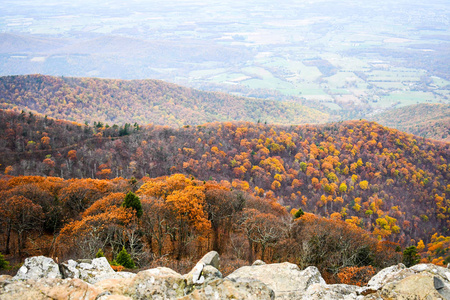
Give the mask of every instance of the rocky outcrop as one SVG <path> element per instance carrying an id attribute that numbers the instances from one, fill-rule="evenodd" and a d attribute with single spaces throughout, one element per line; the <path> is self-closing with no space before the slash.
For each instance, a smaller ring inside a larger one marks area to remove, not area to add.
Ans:
<path id="1" fill-rule="evenodd" d="M 135 273 L 125 272 L 116 272 L 113 270 L 105 257 L 101 257 L 91 260 L 81 260 L 77 261 L 71 260 L 64 262 L 60 264 L 60 270 L 62 274 L 63 278 L 75 278 L 83 280 L 89 283 L 95 283 L 102 280 L 109 279 L 118 278 L 116 279 L 125 278 L 130 278 L 135 276 Z"/>
<path id="2" fill-rule="evenodd" d="M 13 280 L 8 284 L 0 284 L 0 299 L 5 300 L 34 299 L 32 300 L 46 300 L 53 299 L 57 300 L 78 299 L 95 300 L 102 292 L 102 290 L 88 283 L 79 279 L 42 278 L 40 279 L 32 279 L 24 281 Z"/>
<path id="3" fill-rule="evenodd" d="M 182 275 L 168 268 L 161 267 L 142 271 L 136 274 L 124 272 L 114 272 L 104 258 L 91 260 L 67 261 L 58 266 L 52 259 L 44 257 L 36 257 L 28 258 L 16 276 L 0 276 L 0 299 L 75 299 L 110 300 L 141 299 L 181 299 L 185 300 L 228 299 L 306 299 L 310 300 L 329 299 L 356 299 L 360 300 L 389 299 L 450 299 L 450 269 L 428 264 L 421 264 L 408 268 L 401 264 L 384 269 L 374 276 L 365 287 L 340 284 L 326 284 L 316 267 L 309 267 L 301 271 L 297 265 L 289 263 L 267 264 L 258 260 L 251 266 L 242 267 L 223 279 L 219 268 L 219 257 L 217 252 L 210 252 L 203 257 L 188 274 Z"/>
<path id="4" fill-rule="evenodd" d="M 58 264 L 53 261 L 53 259 L 47 257 L 41 256 L 32 257 L 26 258 L 24 263 L 17 273 L 13 278 L 13 280 L 34 280 L 42 278 L 62 278 L 59 268 Z"/>
<path id="5" fill-rule="evenodd" d="M 256 280 L 241 280 L 221 279 L 217 279 L 211 281 L 206 285 L 198 289 L 194 289 L 192 293 L 178 299 L 185 300 L 195 300 L 228 299 L 233 299 L 254 300 L 252 299 L 270 300 L 274 299 L 274 294 L 273 290 L 263 283 Z"/>
<path id="6" fill-rule="evenodd" d="M 275 264 L 263 264 L 260 262 L 251 266 L 242 267 L 237 270 L 228 276 L 227 278 L 237 280 L 247 279 L 248 280 L 254 279 L 261 281 L 274 291 L 276 299 L 300 299 L 310 285 L 315 284 L 324 286 L 326 284 L 316 267 L 309 267 L 302 271 L 301 271 L 297 265 L 288 262 Z"/>
<path id="7" fill-rule="evenodd" d="M 431 264 L 419 264 L 407 269 L 403 264 L 384 269 L 374 276 L 368 283 L 368 287 L 378 290 L 374 293 L 368 296 L 364 299 L 445 299 L 450 300 L 450 269 L 441 267 Z"/>

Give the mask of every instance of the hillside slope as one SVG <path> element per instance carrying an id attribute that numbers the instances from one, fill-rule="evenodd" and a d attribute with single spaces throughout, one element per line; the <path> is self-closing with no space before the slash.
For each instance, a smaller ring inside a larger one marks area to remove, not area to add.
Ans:
<path id="1" fill-rule="evenodd" d="M 277 198 L 280 203 L 319 214 L 345 220 L 372 231 L 381 238 L 408 243 L 410 239 L 429 241 L 433 233 L 448 234 L 450 211 L 450 144 L 421 138 L 381 126 L 373 122 L 353 121 L 322 125 L 282 126 L 247 123 L 215 123 L 176 129 L 158 126 L 153 126 L 96 127 L 39 117 L 33 114 L 2 111 L 0 118 L 0 171 L 12 175 L 46 175 L 73 178 L 154 177 L 180 173 L 193 176 L 201 180 L 226 180 L 230 187 L 244 190 L 269 198 Z"/>
<path id="2" fill-rule="evenodd" d="M 371 117 L 370 119 L 386 126 L 390 127 L 416 135 L 437 140 L 450 141 L 450 105 L 446 104 L 418 104 L 399 108 Z"/>
<path id="3" fill-rule="evenodd" d="M 111 80 L 87 78 L 71 78 L 36 75 L 0 77 L 0 107 L 30 110 L 52 117 L 80 122 L 98 122 L 114 124 L 134 123 L 145 124 L 149 123 L 172 126 L 193 125 L 217 121 L 245 121 L 287 124 L 322 123 L 328 121 L 329 115 L 293 102 L 283 102 L 237 97 L 221 93 L 203 92 L 156 80 Z"/>

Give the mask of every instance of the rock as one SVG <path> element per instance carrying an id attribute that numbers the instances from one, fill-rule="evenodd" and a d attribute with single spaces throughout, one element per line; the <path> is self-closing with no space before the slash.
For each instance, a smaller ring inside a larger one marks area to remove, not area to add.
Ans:
<path id="1" fill-rule="evenodd" d="M 210 251 L 201 258 L 198 263 L 202 263 L 205 265 L 210 265 L 217 269 L 219 269 L 219 263 L 220 259 L 219 254 L 215 251 Z"/>
<path id="2" fill-rule="evenodd" d="M 450 287 L 449 285 L 444 283 L 441 279 L 436 276 L 435 275 L 433 279 L 434 281 L 434 287 L 438 292 L 440 294 L 445 298 L 443 299 L 450 299 Z"/>
<path id="3" fill-rule="evenodd" d="M 116 278 L 130 278 L 135 276 L 135 273 L 125 272 L 115 272 L 111 267 L 105 257 L 102 257 L 91 260 L 77 260 L 79 261 L 70 260 L 61 264 L 61 270 L 64 278 L 76 278 L 81 279 L 89 283 L 95 283 L 102 280 Z"/>
<path id="4" fill-rule="evenodd" d="M 102 290 L 105 296 L 107 295 L 111 296 L 112 295 L 124 295 L 131 296 L 128 292 L 128 287 L 130 286 L 131 282 L 132 279 L 120 279 L 114 278 L 112 279 L 106 279 L 95 283 L 95 286 Z"/>
<path id="5" fill-rule="evenodd" d="M 139 272 L 135 277 L 126 279 L 109 279 L 97 283 L 96 286 L 109 293 L 112 295 L 121 295 L 130 297 L 133 299 L 175 299 L 185 295 L 185 289 L 186 285 L 183 276 L 176 272 L 168 268 L 162 267 L 151 269 Z"/>
<path id="6" fill-rule="evenodd" d="M 285 263 L 272 264 L 241 267 L 227 277 L 228 279 L 243 280 L 241 279 L 257 280 L 261 281 L 274 291 L 276 299 L 302 299 L 301 296 L 312 284 L 316 284 L 325 286 L 326 284 L 317 268 L 315 267 L 309 267 L 302 271 L 301 272 L 297 265 L 285 262 Z"/>
<path id="7" fill-rule="evenodd" d="M 44 279 L 21 281 L 14 281 L 6 286 L 0 287 L 1 300 L 31 299 L 36 300 L 46 299 L 45 300 L 51 299 L 58 300 L 72 299 L 95 300 L 102 290 L 78 279 L 67 279 L 54 278 L 50 279 Z"/>
<path id="8" fill-rule="evenodd" d="M 196 264 L 196 266 L 188 273 L 183 276 L 186 280 L 186 284 L 187 286 L 196 285 L 200 285 L 205 284 L 212 280 L 223 277 L 221 273 L 221 272 L 211 265 L 205 265 L 201 262 L 200 262 Z"/>
<path id="9" fill-rule="evenodd" d="M 118 295 L 103 295 L 99 297 L 94 300 L 132 300 L 132 298 L 124 296 Z"/>
<path id="10" fill-rule="evenodd" d="M 207 265 L 203 267 L 202 274 L 205 278 L 205 282 L 207 282 L 214 279 L 218 279 L 223 278 L 223 276 L 221 272 L 217 269 L 214 267 L 210 265 Z"/>
<path id="11" fill-rule="evenodd" d="M 196 289 L 189 295 L 179 298 L 179 300 L 208 300 L 231 299 L 239 299 L 248 300 L 259 299 L 263 300 L 268 299 L 274 299 L 274 292 L 266 285 L 259 281 L 255 280 L 246 280 L 248 279 L 240 280 L 220 279 L 216 279 L 211 281 L 205 286 L 200 289 Z"/>
<path id="12" fill-rule="evenodd" d="M 59 266 L 50 258 L 42 256 L 36 256 L 34 257 L 30 257 L 25 259 L 23 266 L 19 269 L 17 273 L 13 278 L 13 280 L 24 280 L 46 278 L 63 278 L 59 270 Z"/>
<path id="13" fill-rule="evenodd" d="M 425 271 L 433 274 L 441 278 L 444 282 L 449 283 L 450 283 L 450 270 L 446 268 L 432 264 L 418 264 L 408 268 L 411 270 L 415 272 L 416 273 L 425 272 Z"/>
<path id="14" fill-rule="evenodd" d="M 431 273 L 425 272 L 420 273 L 412 275 L 401 280 L 400 281 L 390 282 L 383 286 L 381 290 L 377 292 L 376 296 L 380 297 L 384 299 L 397 299 L 401 300 L 414 299 L 441 299 L 444 297 L 434 288 L 434 277 Z M 371 297 L 366 299 L 376 299 L 372 297 L 375 295 L 370 295 Z"/>
<path id="15" fill-rule="evenodd" d="M 266 263 L 261 260 L 257 260 L 251 265 L 254 266 L 265 265 Z"/>
<path id="16" fill-rule="evenodd" d="M 0 275 L 0 283 L 4 282 L 8 282 L 12 281 L 13 277 L 9 275 Z"/>
<path id="17" fill-rule="evenodd" d="M 201 262 L 198 262 L 194 268 L 187 274 L 185 276 L 188 282 L 188 284 L 200 284 L 204 283 L 205 279 L 206 278 L 202 275 L 202 271 L 205 265 Z"/>
<path id="18" fill-rule="evenodd" d="M 350 285 L 342 284 L 332 284 L 328 285 L 318 284 L 312 284 L 303 295 L 297 295 L 298 299 L 318 300 L 325 299 L 346 299 L 344 300 L 357 299 L 359 295 L 363 295 L 367 288 Z"/>
<path id="19" fill-rule="evenodd" d="M 399 278 L 399 273 L 404 270 L 407 270 L 407 273 L 402 275 L 402 279 L 408 276 L 413 274 L 413 272 L 408 270 L 405 265 L 400 263 L 400 264 L 385 268 L 380 271 L 370 279 L 367 285 L 370 288 L 374 290 L 378 290 L 379 289 L 388 282 L 394 280 L 395 278 Z"/>
<path id="20" fill-rule="evenodd" d="M 208 283 L 210 281 L 218 278 L 222 278 L 222 273 L 218 270 L 219 264 L 219 254 L 215 251 L 210 251 L 199 260 L 199 261 L 191 271 L 183 276 L 186 280 L 186 290 L 189 292 L 193 290 L 197 286 Z"/>

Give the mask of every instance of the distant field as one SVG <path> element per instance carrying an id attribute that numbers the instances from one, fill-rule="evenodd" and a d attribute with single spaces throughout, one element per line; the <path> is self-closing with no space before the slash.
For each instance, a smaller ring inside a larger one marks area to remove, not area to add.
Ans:
<path id="1" fill-rule="evenodd" d="M 65 76 L 131 79 L 160 79 L 192 87 L 228 91 L 244 96 L 269 97 L 273 98 L 297 96 L 312 101 L 307 104 L 314 108 L 324 102 L 329 110 L 344 110 L 343 117 L 360 115 L 344 114 L 354 109 L 362 116 L 378 110 L 418 103 L 450 103 L 450 30 L 449 23 L 450 7 L 448 1 L 432 0 L 423 5 L 423 1 L 415 0 L 381 1 L 376 2 L 344 0 L 338 2 L 329 0 L 295 1 L 282 0 L 277 4 L 264 0 L 236 1 L 232 0 L 212 1 L 208 4 L 195 0 L 177 1 L 176 6 L 172 2 L 152 1 L 151 6 L 145 1 L 122 2 L 118 0 L 100 1 L 75 1 L 38 0 L 21 2 L 8 1 L 0 3 L 0 75 L 40 73 L 57 76 Z"/>

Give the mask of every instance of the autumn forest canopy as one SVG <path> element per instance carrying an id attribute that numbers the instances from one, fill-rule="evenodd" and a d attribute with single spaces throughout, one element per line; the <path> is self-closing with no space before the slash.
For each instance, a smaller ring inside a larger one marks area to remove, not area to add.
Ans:
<path id="1" fill-rule="evenodd" d="M 32 255 L 48 255 L 62 259 L 91 257 L 104 254 L 116 268 L 136 268 L 161 265 L 188 269 L 192 260 L 210 250 L 217 250 L 227 263 L 223 272 L 258 259 L 272 262 L 291 261 L 302 267 L 317 265 L 328 281 L 361 284 L 379 269 L 402 261 L 410 265 L 421 261 L 442 264 L 450 263 L 450 197 L 449 168 L 450 144 L 409 134 L 365 120 L 338 122 L 314 125 L 289 125 L 306 123 L 311 119 L 326 121 L 329 116 L 295 102 L 271 102 L 196 91 L 157 81 L 124 81 L 33 76 L 0 77 L 1 104 L 4 109 L 0 110 L 0 237 L 1 251 L 13 262 Z M 147 114 L 147 105 L 154 114 Z"/>
<path id="2" fill-rule="evenodd" d="M 297 124 L 325 122 L 330 118 L 328 114 L 302 104 L 302 100 L 288 101 L 262 100 L 233 96 L 228 94 L 215 92 L 204 92 L 157 80 L 122 80 L 87 78 L 58 77 L 39 75 L 28 75 L 26 76 L 10 76 L 0 77 L 0 108 L 9 109 L 30 110 L 51 117 L 83 123 L 96 121 L 111 125 L 121 125 L 128 123 L 166 125 L 174 127 L 185 125 L 198 125 L 206 122 L 223 121 L 244 121 L 286 124 Z"/>

